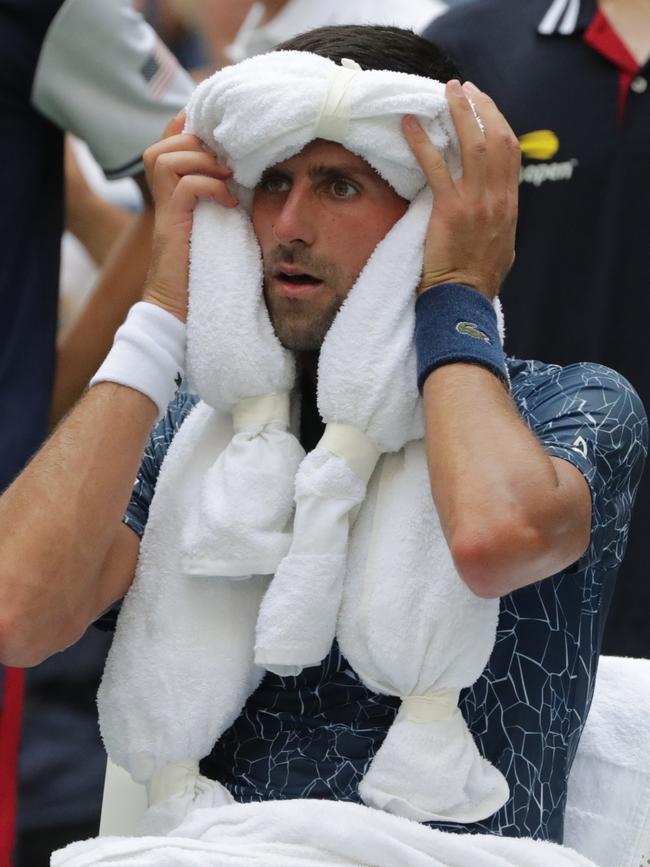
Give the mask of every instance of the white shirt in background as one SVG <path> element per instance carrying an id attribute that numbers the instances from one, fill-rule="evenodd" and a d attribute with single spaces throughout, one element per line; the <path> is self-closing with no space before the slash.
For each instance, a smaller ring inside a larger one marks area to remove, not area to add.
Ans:
<path id="1" fill-rule="evenodd" d="M 440 0 L 290 0 L 282 9 L 265 25 L 260 24 L 266 10 L 262 2 L 254 3 L 232 44 L 225 50 L 232 62 L 238 62 L 248 57 L 267 52 L 280 43 L 301 33 L 318 27 L 349 24 L 368 24 L 391 25 L 412 29 L 419 33 L 435 18 L 446 10 L 446 5 Z"/>

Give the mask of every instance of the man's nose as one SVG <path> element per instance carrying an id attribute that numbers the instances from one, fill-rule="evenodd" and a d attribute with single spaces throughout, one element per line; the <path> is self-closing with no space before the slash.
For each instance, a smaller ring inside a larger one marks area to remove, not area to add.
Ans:
<path id="1" fill-rule="evenodd" d="M 286 245 L 297 242 L 310 246 L 315 240 L 315 230 L 317 215 L 317 198 L 311 189 L 305 186 L 294 185 L 289 192 L 283 203 L 274 223 L 273 230 L 275 238 L 278 243 Z"/>

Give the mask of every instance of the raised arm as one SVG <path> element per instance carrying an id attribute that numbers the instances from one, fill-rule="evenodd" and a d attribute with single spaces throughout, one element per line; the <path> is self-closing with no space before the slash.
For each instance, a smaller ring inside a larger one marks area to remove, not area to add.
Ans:
<path id="1" fill-rule="evenodd" d="M 497 597 L 556 573 L 578 559 L 588 546 L 591 522 L 591 497 L 585 477 L 570 463 L 547 455 L 518 412 L 501 379 L 489 368 L 473 361 L 470 349 L 466 361 L 460 357 L 434 367 L 423 383 L 428 460 L 433 497 L 460 575 L 478 596 Z M 434 193 L 435 201 L 426 242 L 424 272 L 419 293 L 440 293 L 426 300 L 426 315 L 439 314 L 439 340 L 449 340 L 443 325 L 446 304 L 453 303 L 453 287 L 441 290 L 442 284 L 462 284 L 492 302 L 513 260 L 520 154 L 518 141 L 491 99 L 471 85 L 462 90 L 458 82 L 449 82 L 448 97 L 461 144 L 464 172 L 462 179 L 453 182 L 443 160 L 417 123 L 405 118 L 404 131 Z M 485 303 L 457 286 L 459 319 L 472 319 L 473 303 Z M 484 134 L 477 124 L 467 97 L 472 99 L 484 125 Z M 480 341 L 491 336 L 478 331 L 474 336 Z"/>
<path id="2" fill-rule="evenodd" d="M 126 592 L 132 580 L 138 551 L 138 538 L 121 522 L 148 434 L 158 413 L 155 402 L 134 387 L 105 382 L 93 386 L 62 423 L 34 459 L 0 499 L 0 663 L 13 666 L 30 666 L 76 641 L 92 621 Z M 156 205 L 152 266 L 143 296 L 149 303 L 164 308 L 183 321 L 186 309 L 189 240 L 193 210 L 199 198 L 211 196 L 227 207 L 236 203 L 222 180 L 230 174 L 191 136 L 174 134 L 146 151 L 145 158 Z"/>
<path id="3" fill-rule="evenodd" d="M 103 263 L 97 283 L 87 304 L 74 324 L 58 345 L 55 374 L 50 411 L 50 426 L 54 427 L 79 398 L 110 348 L 114 334 L 130 308 L 141 296 L 150 260 L 154 211 L 147 204 L 142 213 L 134 217 L 124 226 Z"/>

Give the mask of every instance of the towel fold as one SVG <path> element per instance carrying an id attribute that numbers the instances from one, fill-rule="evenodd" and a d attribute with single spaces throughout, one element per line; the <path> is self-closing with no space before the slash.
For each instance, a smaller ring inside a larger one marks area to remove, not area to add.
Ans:
<path id="1" fill-rule="evenodd" d="M 127 770 L 137 782 L 146 782 L 169 763 L 198 760 L 209 753 L 218 737 L 237 718 L 248 696 L 260 682 L 264 671 L 253 664 L 253 648 L 256 618 L 269 579 L 259 578 L 236 582 L 200 578 L 182 579 L 179 538 L 190 505 L 196 500 L 207 471 L 232 440 L 232 420 L 204 404 L 197 405 L 183 425 L 184 436 L 178 436 L 171 445 L 151 507 L 134 582 L 123 603 L 98 694 L 99 723 L 107 751 L 115 763 Z"/>
<path id="2" fill-rule="evenodd" d="M 593 863 L 569 849 L 550 843 L 485 835 L 460 835 L 443 833 L 401 818 L 353 804 L 339 802 L 298 800 L 227 806 L 217 809 L 198 810 L 169 837 L 108 838 L 76 843 L 52 855 L 52 867 L 87 867 L 106 864 L 112 867 L 242 867 L 247 864 L 268 867 L 331 867 L 344 864 L 353 867 L 512 867 L 594 867 Z"/>
<path id="3" fill-rule="evenodd" d="M 256 185 L 265 169 L 298 153 L 311 141 L 319 137 L 340 143 L 348 150 L 362 157 L 404 198 L 412 200 L 424 184 L 421 170 L 401 131 L 401 120 L 405 113 L 415 114 L 422 122 L 434 145 L 444 157 L 454 178 L 460 175 L 461 164 L 457 135 L 449 112 L 443 84 L 420 76 L 380 70 L 368 70 L 350 77 L 351 61 L 343 61 L 348 70 L 319 55 L 296 51 L 275 51 L 226 68 L 199 85 L 188 106 L 187 126 L 214 149 L 234 169 L 234 181 L 249 191 Z M 342 78 L 347 79 L 345 91 L 332 100 Z"/>
<path id="4" fill-rule="evenodd" d="M 187 367 L 190 380 L 206 404 L 234 415 L 235 436 L 207 473 L 196 499 L 189 504 L 182 542 L 184 571 L 189 575 L 247 577 L 252 574 L 272 574 L 289 549 L 290 537 L 285 531 L 293 509 L 293 478 L 305 452 L 289 429 L 289 393 L 294 383 L 295 367 L 293 356 L 282 347 L 273 331 L 261 291 L 262 267 L 260 252 L 249 218 L 238 209 L 226 209 L 206 200 L 197 206 L 193 220 L 188 321 Z"/>
<path id="5" fill-rule="evenodd" d="M 413 343 L 415 292 L 422 268 L 424 238 L 431 210 L 431 194 L 424 190 L 374 251 L 326 336 L 319 358 L 317 397 L 320 415 L 328 425 L 336 426 L 337 436 L 329 426 L 323 439 L 302 466 L 296 480 L 296 513 L 290 554 L 280 566 L 265 597 L 258 622 L 256 662 L 278 673 L 290 655 L 293 671 L 320 662 L 329 651 L 334 638 L 341 601 L 351 513 L 365 498 L 365 487 L 381 452 L 399 450 L 406 442 L 423 437 L 421 402 L 417 389 L 415 348 Z M 363 468 L 355 455 L 367 456 Z"/>
<path id="6" fill-rule="evenodd" d="M 373 691 L 406 699 L 407 709 L 402 708 L 358 789 L 365 803 L 419 820 L 469 822 L 492 814 L 508 799 L 508 786 L 502 775 L 482 757 L 454 701 L 448 713 L 439 713 L 440 702 L 430 699 L 450 690 L 456 695 L 479 677 L 493 646 L 500 602 L 475 596 L 457 574 L 432 500 L 424 442 L 420 440 L 408 444 L 400 452 L 384 455 L 373 476 L 351 540 L 337 635 L 342 653 L 359 676 Z M 405 575 L 403 563 L 410 564 Z"/>
<path id="7" fill-rule="evenodd" d="M 152 777 L 147 786 L 149 807 L 137 825 L 136 836 L 145 836 L 168 835 L 183 822 L 188 815 L 198 809 L 211 809 L 234 803 L 234 799 L 223 785 L 199 774 L 198 762 L 180 762 L 167 765 Z"/>

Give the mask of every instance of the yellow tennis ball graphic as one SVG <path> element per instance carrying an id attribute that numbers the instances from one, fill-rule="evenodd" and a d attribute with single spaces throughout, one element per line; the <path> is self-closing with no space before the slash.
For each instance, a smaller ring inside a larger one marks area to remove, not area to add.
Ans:
<path id="1" fill-rule="evenodd" d="M 529 159 L 538 160 L 548 160 L 555 156 L 559 149 L 560 143 L 556 134 L 550 130 L 537 130 L 521 136 L 520 140 L 520 144 L 523 155 Z"/>

